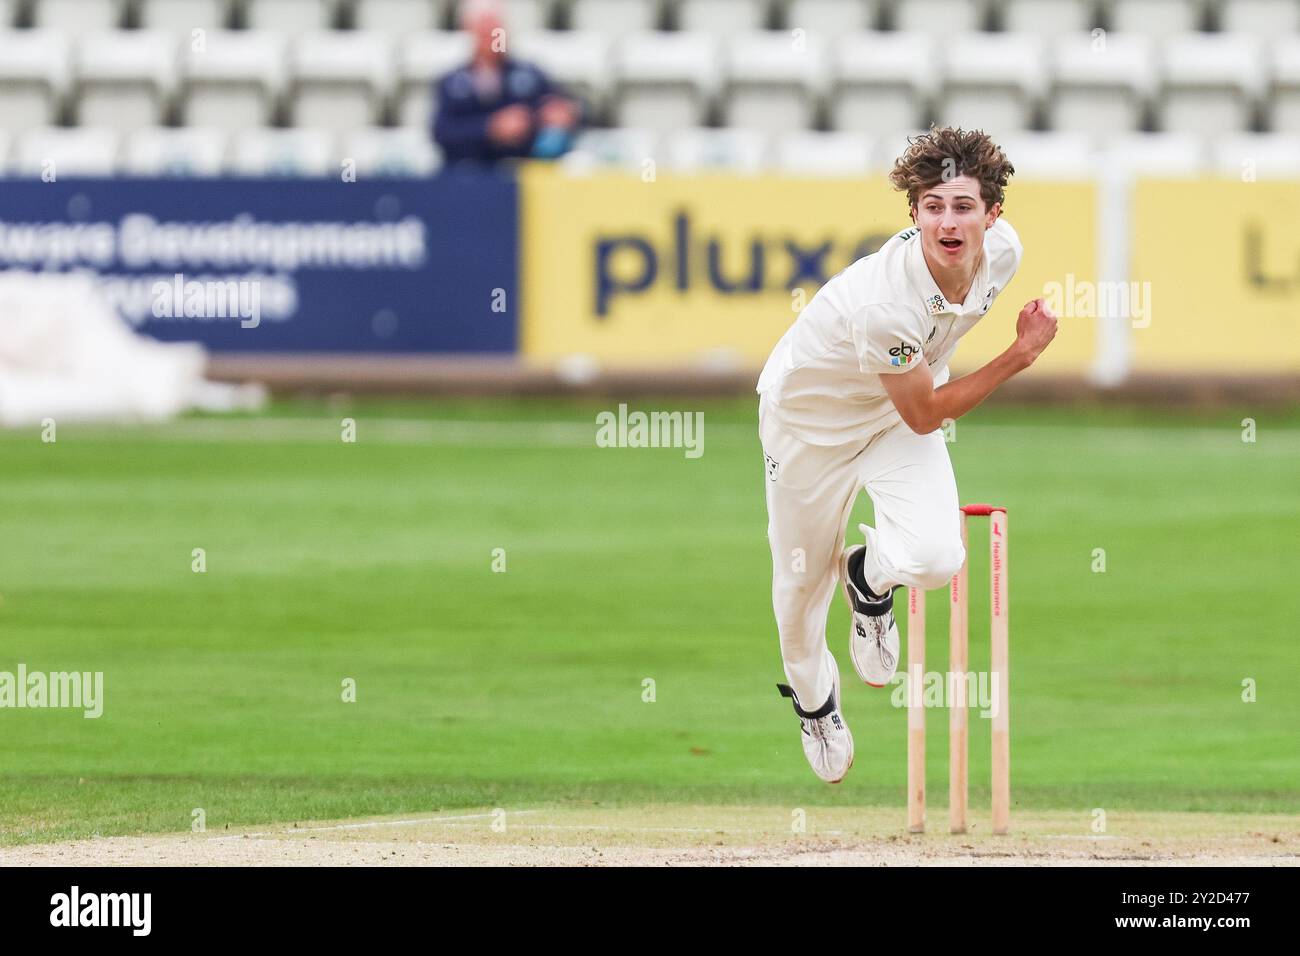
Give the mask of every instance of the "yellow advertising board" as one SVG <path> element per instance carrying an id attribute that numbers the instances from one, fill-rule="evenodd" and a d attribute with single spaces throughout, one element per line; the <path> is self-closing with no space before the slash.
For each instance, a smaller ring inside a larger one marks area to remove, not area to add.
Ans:
<path id="1" fill-rule="evenodd" d="M 1296 372 L 1300 365 L 1300 182 L 1223 180 L 1141 181 L 1134 194 L 1134 232 L 1131 280 L 1149 292 L 1150 315 L 1132 322 L 1133 371 L 1240 373 L 1247 372 Z"/>
<path id="2" fill-rule="evenodd" d="M 543 360 L 584 353 L 610 365 L 667 365 L 720 355 L 757 368 L 820 284 L 909 224 L 905 199 L 880 176 L 855 179 L 806 179 L 724 176 L 659 177 L 649 183 L 634 175 L 608 173 L 576 177 L 552 167 L 532 167 L 524 172 L 522 191 L 523 354 Z M 1087 183 L 1023 183 L 1009 188 L 1006 214 L 1021 236 L 1026 251 L 1018 276 L 959 349 L 953 364 L 962 370 L 977 366 L 1011 344 L 1018 309 L 1054 282 L 1095 277 L 1095 188 Z M 1057 339 L 1035 368 L 1083 372 L 1096 353 L 1093 319 L 1065 320 Z"/>

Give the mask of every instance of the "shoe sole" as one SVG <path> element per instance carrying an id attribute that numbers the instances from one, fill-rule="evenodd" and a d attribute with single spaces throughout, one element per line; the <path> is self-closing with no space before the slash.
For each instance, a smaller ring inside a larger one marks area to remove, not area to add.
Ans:
<path id="1" fill-rule="evenodd" d="M 843 595 L 850 611 L 851 626 L 855 616 L 854 604 L 849 583 L 848 559 L 853 549 L 846 549 L 840 554 L 839 567 Z M 888 684 L 877 684 L 867 679 L 855 653 L 855 642 L 851 631 L 849 644 L 850 656 L 855 671 L 861 681 L 871 687 L 879 689 L 884 688 Z"/>

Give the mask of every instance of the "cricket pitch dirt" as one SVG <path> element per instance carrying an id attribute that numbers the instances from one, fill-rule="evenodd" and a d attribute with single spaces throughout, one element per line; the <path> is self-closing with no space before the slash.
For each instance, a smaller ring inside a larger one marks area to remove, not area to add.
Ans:
<path id="1" fill-rule="evenodd" d="M 484 808 L 358 821 L 298 823 L 197 833 L 115 837 L 0 848 L 0 866 L 265 866 L 288 865 L 369 866 L 631 865 L 776 866 L 1235 865 L 1300 866 L 1300 818 L 1284 815 L 1113 812 L 1105 820 L 1105 832 L 1095 832 L 1091 813 L 1023 811 L 1014 816 L 1011 835 L 992 836 L 986 819 L 975 815 L 968 835 L 948 835 L 943 814 L 932 811 L 926 835 L 906 834 L 902 809 L 691 806 L 592 807 L 570 806 L 511 809 Z"/>

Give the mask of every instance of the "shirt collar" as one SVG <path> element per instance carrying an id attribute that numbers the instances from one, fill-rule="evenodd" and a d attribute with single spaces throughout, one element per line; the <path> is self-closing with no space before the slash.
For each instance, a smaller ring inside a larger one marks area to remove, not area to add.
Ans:
<path id="1" fill-rule="evenodd" d="M 939 289 L 925 261 L 919 230 L 915 242 L 910 244 L 906 257 L 906 270 L 913 286 L 922 299 L 922 306 L 928 316 L 947 314 L 962 314 L 966 312 L 977 312 L 982 307 L 989 281 L 989 265 L 987 253 L 983 255 L 974 280 L 965 300 L 972 305 L 969 309 L 963 310 L 964 303 L 951 304 Z"/>

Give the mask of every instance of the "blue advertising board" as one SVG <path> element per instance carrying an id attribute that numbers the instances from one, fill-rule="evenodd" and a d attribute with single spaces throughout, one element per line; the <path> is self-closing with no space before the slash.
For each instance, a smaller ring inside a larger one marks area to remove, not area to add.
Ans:
<path id="1" fill-rule="evenodd" d="M 355 181 L 260 179 L 5 181 L 0 188 L 0 270 L 89 271 L 129 325 L 162 341 L 199 341 L 217 352 L 514 352 L 518 344 L 518 191 L 514 178 L 504 173 L 452 171 L 430 178 Z"/>

